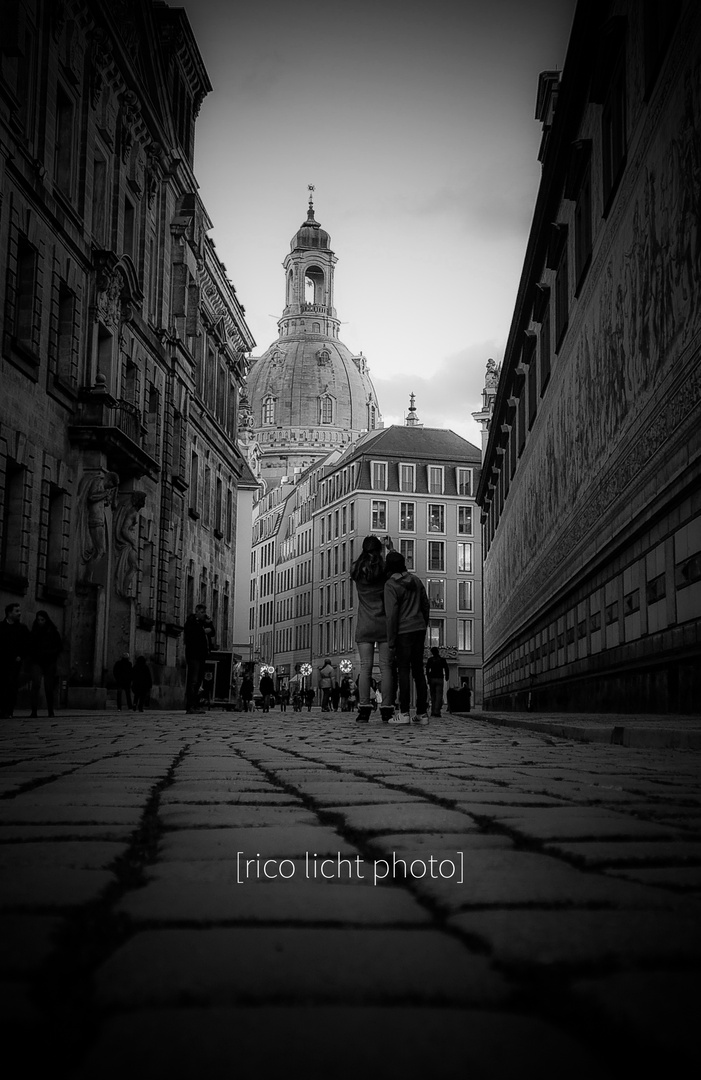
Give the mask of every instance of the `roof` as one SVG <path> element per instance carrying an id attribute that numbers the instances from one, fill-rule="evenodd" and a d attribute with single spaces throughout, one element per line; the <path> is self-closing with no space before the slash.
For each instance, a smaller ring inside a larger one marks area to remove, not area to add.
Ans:
<path id="1" fill-rule="evenodd" d="M 418 458 L 446 462 L 455 462 L 462 461 L 474 465 L 481 465 L 481 450 L 451 430 L 421 427 L 410 427 L 402 425 L 393 426 L 372 431 L 356 440 L 345 452 L 336 464 L 341 465 L 370 454 L 377 454 L 378 456 L 411 460 Z"/>

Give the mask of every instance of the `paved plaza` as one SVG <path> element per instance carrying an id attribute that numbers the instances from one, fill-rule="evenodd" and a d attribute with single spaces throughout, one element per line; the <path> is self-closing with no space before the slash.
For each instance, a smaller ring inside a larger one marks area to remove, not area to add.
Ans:
<path id="1" fill-rule="evenodd" d="M 80 1080 L 126 1077 L 255 1077 L 276 1072 L 291 1078 L 493 1078 L 631 1076 L 650 1066 L 671 1075 L 699 1060 L 697 1025 L 701 980 L 701 752 L 692 746 L 700 723 L 688 721 L 683 745 L 626 745 L 626 734 L 604 740 L 601 720 L 592 720 L 592 741 L 552 734 L 546 717 L 513 718 L 519 726 L 501 726 L 476 714 L 444 717 L 423 729 L 354 724 L 352 714 L 323 714 L 312 713 L 87 713 L 5 721 L 0 729 L 0 883 L 3 1013 L 26 1064 Z"/>

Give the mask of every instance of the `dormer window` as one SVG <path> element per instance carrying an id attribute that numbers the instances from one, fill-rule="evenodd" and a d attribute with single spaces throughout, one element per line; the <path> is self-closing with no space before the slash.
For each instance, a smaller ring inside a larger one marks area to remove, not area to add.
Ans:
<path id="1" fill-rule="evenodd" d="M 275 398 L 271 395 L 267 395 L 264 400 L 262 407 L 262 424 L 273 424 L 275 421 Z"/>

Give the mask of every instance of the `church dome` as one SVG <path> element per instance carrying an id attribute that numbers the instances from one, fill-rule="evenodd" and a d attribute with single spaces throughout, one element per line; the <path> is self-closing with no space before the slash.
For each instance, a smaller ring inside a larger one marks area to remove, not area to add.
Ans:
<path id="1" fill-rule="evenodd" d="M 251 358 L 247 380 L 250 414 L 247 418 L 249 438 L 257 443 L 262 480 L 272 484 L 336 450 L 341 450 L 365 431 L 383 426 L 377 399 L 364 354 L 354 355 L 339 339 L 340 324 L 334 305 L 334 267 L 337 259 L 329 245 L 329 236 L 315 220 L 311 197 L 307 219 L 292 240 L 290 253 L 285 258 L 286 303 L 278 323 L 279 337 L 260 358 Z"/>

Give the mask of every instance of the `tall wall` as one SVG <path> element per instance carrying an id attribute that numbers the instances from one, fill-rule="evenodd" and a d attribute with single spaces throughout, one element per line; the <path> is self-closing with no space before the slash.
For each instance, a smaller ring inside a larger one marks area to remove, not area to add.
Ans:
<path id="1" fill-rule="evenodd" d="M 493 707 L 587 708 L 656 711 L 698 711 L 701 646 L 701 505 L 699 453 L 701 441 L 701 237 L 698 210 L 701 200 L 701 17 L 696 4 L 681 4 L 667 27 L 645 21 L 651 6 L 615 3 L 579 5 L 550 130 L 544 132 L 543 177 L 495 408 L 480 492 L 485 538 L 485 694 Z M 617 130 L 610 116 L 623 117 Z"/>

